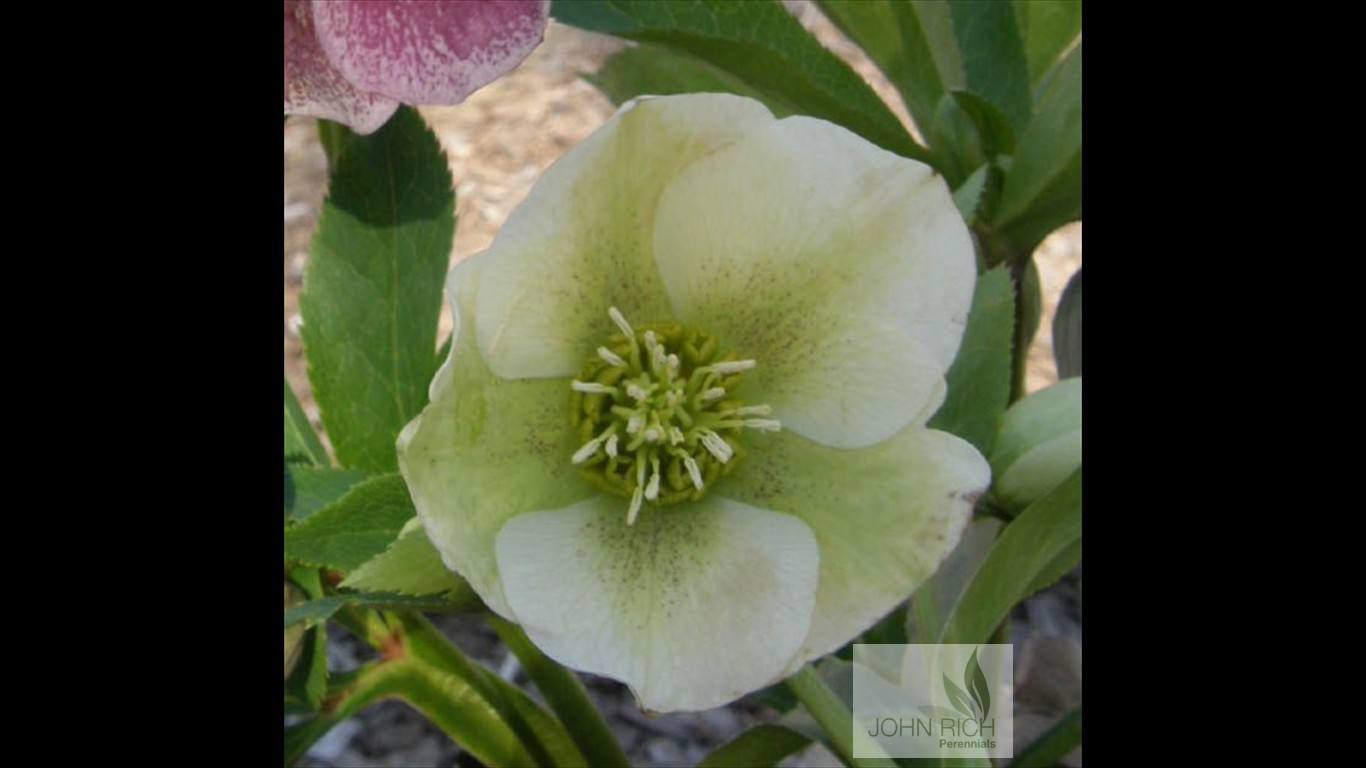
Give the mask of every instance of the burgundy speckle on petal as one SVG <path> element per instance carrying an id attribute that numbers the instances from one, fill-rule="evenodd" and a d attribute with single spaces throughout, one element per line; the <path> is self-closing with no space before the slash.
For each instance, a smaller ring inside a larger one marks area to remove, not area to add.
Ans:
<path id="1" fill-rule="evenodd" d="M 300 0 L 284 0 L 284 113 L 320 117 L 345 123 L 358 133 L 367 134 L 377 130 L 397 109 L 399 102 L 381 95 L 359 90 L 331 65 L 318 44 L 307 4 Z"/>
<path id="2" fill-rule="evenodd" d="M 318 42 L 331 64 L 354 86 L 409 104 L 457 104 L 471 93 L 517 66 L 541 41 L 548 18 L 549 0 L 504 0 L 437 2 L 398 2 L 394 0 L 355 2 L 312 0 L 311 9 Z"/>

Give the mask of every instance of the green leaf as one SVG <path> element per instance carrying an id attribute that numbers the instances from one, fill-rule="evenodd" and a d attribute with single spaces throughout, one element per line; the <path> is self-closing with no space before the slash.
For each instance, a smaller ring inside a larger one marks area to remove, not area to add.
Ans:
<path id="1" fill-rule="evenodd" d="M 965 221 L 971 224 L 976 221 L 976 216 L 983 198 L 984 188 L 990 166 L 985 164 L 978 167 L 953 193 L 955 204 Z"/>
<path id="2" fill-rule="evenodd" d="M 938 150 L 930 136 L 939 102 L 950 90 L 964 87 L 966 83 L 947 5 L 943 0 L 928 0 L 914 3 L 901 0 L 818 0 L 819 8 L 846 36 L 860 47 L 896 87 L 917 129 L 931 142 L 931 149 Z"/>
<path id="3" fill-rule="evenodd" d="M 1039 85 L 1044 76 L 1082 31 L 1082 2 L 1078 0 L 1015 0 L 1016 18 L 1024 39 L 1031 81 L 1035 86 Z"/>
<path id="4" fill-rule="evenodd" d="M 459 601 L 445 596 L 415 596 L 384 592 L 358 592 L 329 595 L 288 608 L 284 612 L 284 623 L 286 627 L 302 622 L 307 629 L 329 620 L 341 607 L 352 606 L 380 610 L 401 610 L 435 612 L 450 612 L 467 610 L 479 604 L 472 596 Z"/>
<path id="5" fill-rule="evenodd" d="M 287 766 L 291 765 L 306 753 L 309 748 L 332 728 L 338 722 L 330 717 L 318 716 L 284 728 L 284 741 L 283 764 Z"/>
<path id="6" fill-rule="evenodd" d="M 660 46 L 707 62 L 762 95 L 766 102 L 781 105 L 788 111 L 822 118 L 843 126 L 887 150 L 908 157 L 929 161 L 929 153 L 913 140 L 892 111 L 877 96 L 870 86 L 839 58 L 826 49 L 777 3 L 708 0 L 686 3 L 663 3 L 634 0 L 561 0 L 553 4 L 552 15 L 559 21 L 586 29 Z"/>
<path id="7" fill-rule="evenodd" d="M 1050 586 L 1075 568 L 1082 558 L 1082 544 L 1081 539 L 1077 539 L 1057 554 L 1049 564 L 1040 569 L 1031 581 L 1026 591 L 1030 594 L 1035 593 Z"/>
<path id="8" fill-rule="evenodd" d="M 938 166 L 951 186 L 961 184 L 971 170 L 986 164 L 991 160 L 982 149 L 980 135 L 972 119 L 963 109 L 953 94 L 949 93 L 941 98 L 934 115 L 929 140 L 934 147 Z"/>
<path id="9" fill-rule="evenodd" d="M 339 594 L 320 598 L 286 608 L 284 612 L 284 626 L 288 627 L 303 622 L 304 628 L 309 629 L 326 621 L 348 602 L 346 597 Z"/>
<path id="10" fill-rule="evenodd" d="M 564 726 L 565 731 L 591 766 L 604 768 L 627 768 L 629 762 L 603 718 L 575 673 L 545 656 L 530 640 L 520 627 L 494 614 L 488 614 L 488 621 L 511 652 L 516 655 L 529 679 L 533 682 Z"/>
<path id="11" fill-rule="evenodd" d="M 1011 768 L 1048 768 L 1060 764 L 1066 756 L 1082 743 L 1082 707 L 1079 705 L 1068 713 L 1027 747 L 1018 753 L 1010 763 Z"/>
<path id="12" fill-rule="evenodd" d="M 977 650 L 974 650 L 964 670 L 964 684 L 976 705 L 979 719 L 985 719 L 990 712 L 991 698 L 988 684 L 977 657 Z"/>
<path id="13" fill-rule="evenodd" d="M 1023 304 L 1023 318 L 1021 340 L 1019 348 L 1021 352 L 1021 364 L 1027 366 L 1028 352 L 1038 331 L 1042 319 L 1043 305 L 1041 280 L 1036 261 L 1031 256 L 1025 266 L 1021 297 Z"/>
<path id="14" fill-rule="evenodd" d="M 449 356 L 452 343 L 453 335 L 448 334 L 438 349 L 435 359 L 438 368 Z"/>
<path id="15" fill-rule="evenodd" d="M 927 425 L 932 428 L 950 432 L 970 442 L 984 455 L 990 452 L 1007 406 L 1010 392 L 1011 351 L 1014 317 L 1013 290 L 1007 269 L 999 267 L 985 273 L 978 279 L 965 333 L 957 357 L 946 375 L 947 393 L 944 403 Z"/>
<path id="16" fill-rule="evenodd" d="M 449 676 L 466 684 L 485 701 L 519 738 L 521 745 L 538 758 L 534 763 L 544 765 L 584 765 L 588 764 L 563 726 L 523 691 L 467 657 L 424 617 L 412 613 L 386 614 L 391 629 L 401 631 L 405 650 L 411 661 Z M 453 726 L 443 725 L 443 719 L 459 714 L 443 710 L 438 700 L 424 705 L 410 698 L 411 702 L 454 737 Z M 533 762 L 524 760 L 513 764 L 526 765 Z M 501 764 L 485 761 L 489 765 Z"/>
<path id="17" fill-rule="evenodd" d="M 812 740 L 806 736 L 784 727 L 772 724 L 763 724 L 748 730 L 713 751 L 698 764 L 698 768 L 756 768 L 777 766 L 780 761 L 810 744 Z"/>
<path id="18" fill-rule="evenodd" d="M 328 197 L 324 202 L 299 303 L 303 321 L 302 334 L 314 396 L 341 465 L 373 473 L 396 470 L 395 440 L 402 427 L 418 414 L 427 401 L 427 388 L 436 367 L 434 356 L 441 292 L 452 246 L 455 198 L 446 160 L 434 135 L 414 110 L 404 106 L 376 133 L 363 137 L 337 128 L 321 131 L 329 137 L 331 168 Z"/>
<path id="19" fill-rule="evenodd" d="M 954 34 L 957 40 L 967 89 L 976 93 L 1000 109 L 1018 134 L 1024 131 L 1030 120 L 1032 103 L 1028 65 L 1013 6 L 1006 2 L 950 2 L 949 7 Z"/>
<path id="20" fill-rule="evenodd" d="M 287 483 L 293 498 L 286 501 L 286 510 L 292 520 L 299 521 L 341 497 L 349 489 L 367 477 L 365 472 L 305 466 L 286 466 Z"/>
<path id="21" fill-rule="evenodd" d="M 284 532 L 285 557 L 303 563 L 350 572 L 388 547 L 415 512 L 404 481 L 396 472 L 369 479 L 355 486 L 343 496 Z"/>
<path id="22" fill-rule="evenodd" d="M 964 90 L 956 90 L 950 94 L 976 127 L 981 150 L 988 159 L 1000 155 L 1013 155 L 1016 147 L 1015 133 L 1003 112 L 995 105 L 973 92 Z"/>
<path id="23" fill-rule="evenodd" d="M 300 757 L 308 746 L 334 725 L 380 699 L 392 697 L 402 698 L 420 711 L 480 763 L 487 765 L 536 765 L 525 746 L 491 704 L 479 694 L 469 682 L 414 658 L 401 657 L 393 660 L 366 665 L 344 685 L 329 690 L 328 699 L 337 703 L 328 713 L 298 726 L 294 733 L 286 732 L 285 758 L 287 763 Z"/>
<path id="24" fill-rule="evenodd" d="M 1058 227 L 1081 217 L 1082 192 L 1082 46 L 1079 42 L 1060 64 L 1040 99 L 1035 117 L 1020 137 L 1018 149 L 1002 190 L 1002 195 L 992 226 L 1019 250 L 1030 251 L 1048 234 Z"/>
<path id="25" fill-rule="evenodd" d="M 287 380 L 284 383 L 284 455 L 287 460 L 295 459 L 312 463 L 321 466 L 328 466 L 329 462 L 327 455 L 301 407 Z"/>
<path id="26" fill-rule="evenodd" d="M 764 93 L 749 86 L 740 78 L 703 60 L 658 45 L 645 44 L 623 50 L 611 56 L 595 75 L 585 77 L 617 106 L 640 95 L 664 95 L 707 92 L 724 92 L 761 100 L 779 119 L 793 113 L 783 101 L 766 98 Z"/>
<path id="27" fill-rule="evenodd" d="M 382 553 L 364 563 L 347 577 L 339 586 L 375 592 L 392 592 L 408 595 L 433 595 L 446 594 L 453 602 L 471 602 L 476 599 L 472 589 L 465 580 L 445 567 L 440 555 L 427 536 L 420 521 L 414 517 L 405 527 L 397 539 Z"/>
<path id="28" fill-rule="evenodd" d="M 1081 461 L 1080 447 L 1079 435 L 1083 428 L 1083 390 L 1081 377 L 1054 383 L 1013 404 L 1006 414 L 996 442 L 987 456 L 992 466 L 994 490 L 1000 491 L 1003 485 L 1018 485 L 1027 476 L 1037 479 L 1022 485 L 1034 487 L 1043 480 L 1042 475 L 1052 475 L 1052 483 L 1038 489 L 1029 499 L 1039 498 L 1056 484 L 1064 480 Z M 1025 477 L 1009 477 L 1024 471 Z M 1075 450 L 1063 448 L 1069 444 L 1075 446 Z"/>
<path id="29" fill-rule="evenodd" d="M 970 580 L 985 558 L 1000 529 L 1001 521 L 995 517 L 981 516 L 972 520 L 959 543 L 939 567 L 929 581 L 918 588 L 911 600 L 911 609 L 905 615 L 905 642 L 923 644 L 937 642 L 946 621 Z"/>
<path id="30" fill-rule="evenodd" d="M 303 643 L 306 627 L 301 626 L 291 627 L 287 625 L 284 629 L 284 679 L 286 683 L 296 667 L 303 649 Z M 284 581 L 284 609 L 287 610 L 294 605 L 307 599 L 305 593 L 286 577 Z"/>
<path id="31" fill-rule="evenodd" d="M 1012 607 L 1031 593 L 1040 574 L 1055 572 L 1061 567 L 1060 557 L 1069 552 L 1080 555 L 1082 495 L 1082 474 L 1079 468 L 1067 480 L 1030 506 L 1008 525 L 969 584 L 950 617 L 939 643 L 984 643 L 998 625 L 1007 617 Z"/>
<path id="32" fill-rule="evenodd" d="M 321 628 L 307 630 L 302 642 L 302 651 L 293 671 L 284 684 L 286 699 L 301 702 L 311 709 L 317 709 L 321 704 L 328 682 L 328 673 L 326 655 L 326 632 Z M 296 568 L 288 575 L 309 599 L 321 597 L 323 591 L 319 570 L 312 568 Z M 286 612 L 295 609 L 287 607 Z"/>
<path id="33" fill-rule="evenodd" d="M 1082 375 L 1082 271 L 1080 267 L 1069 281 L 1061 296 L 1053 322 L 1053 347 L 1059 378 L 1068 378 Z"/>

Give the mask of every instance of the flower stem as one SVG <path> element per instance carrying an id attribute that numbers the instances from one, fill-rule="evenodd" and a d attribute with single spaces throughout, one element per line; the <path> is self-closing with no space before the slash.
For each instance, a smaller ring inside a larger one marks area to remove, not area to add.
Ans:
<path id="1" fill-rule="evenodd" d="M 585 760 L 560 722 L 522 691 L 499 678 L 494 673 L 469 659 L 427 620 L 418 614 L 364 611 L 343 608 L 334 618 L 379 651 L 383 669 L 388 669 L 382 694 L 402 697 L 486 765 L 516 765 L 555 766 L 585 764 Z"/>
<path id="2" fill-rule="evenodd" d="M 487 620 L 507 646 L 518 658 L 527 674 L 536 685 L 590 765 L 606 768 L 628 768 L 629 762 L 580 680 L 574 673 L 545 656 L 529 639 L 520 627 L 494 614 L 490 614 Z"/>
<path id="3" fill-rule="evenodd" d="M 786 681 L 788 687 L 813 717 L 823 730 L 837 755 L 846 765 L 853 766 L 883 768 L 896 768 L 896 763 L 887 757 L 854 759 L 854 723 L 852 714 L 839 697 L 819 676 L 811 665 L 807 664 Z"/>

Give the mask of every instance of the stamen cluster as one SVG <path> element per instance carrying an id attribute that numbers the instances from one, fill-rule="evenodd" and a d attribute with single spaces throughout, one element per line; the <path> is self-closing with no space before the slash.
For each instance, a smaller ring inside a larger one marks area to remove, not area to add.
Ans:
<path id="1" fill-rule="evenodd" d="M 743 453 L 738 437 L 742 428 L 776 431 L 782 427 L 777 420 L 765 418 L 773 411 L 768 405 L 745 406 L 732 396 L 743 372 L 755 367 L 756 361 L 718 356 L 718 341 L 700 329 L 675 323 L 652 324 L 634 328 L 614 306 L 608 312 L 618 330 L 585 366 L 579 378 L 572 381 L 572 417 L 585 443 L 570 458 L 588 480 L 602 489 L 631 499 L 626 522 L 633 525 L 645 501 L 659 506 L 701 498 L 716 479 L 728 473 Z"/>

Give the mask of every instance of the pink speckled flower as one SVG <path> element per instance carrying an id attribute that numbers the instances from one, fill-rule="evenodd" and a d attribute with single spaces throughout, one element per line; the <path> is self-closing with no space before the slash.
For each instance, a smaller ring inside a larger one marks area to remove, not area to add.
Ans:
<path id="1" fill-rule="evenodd" d="M 284 113 L 322 117 L 344 123 L 361 135 L 376 131 L 401 104 L 457 104 L 474 91 L 514 68 L 541 42 L 548 17 L 549 0 L 425 0 L 417 3 L 392 0 L 284 0 Z"/>

